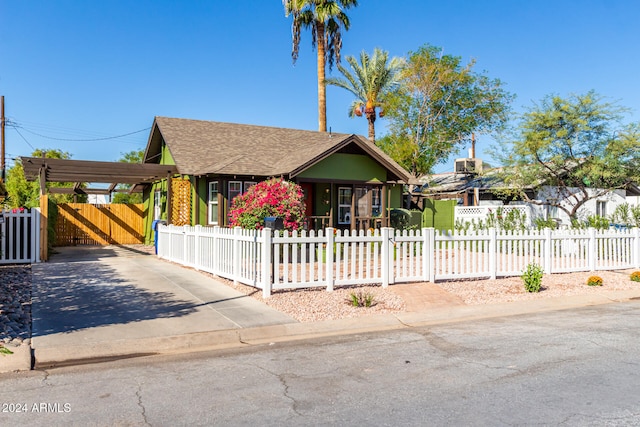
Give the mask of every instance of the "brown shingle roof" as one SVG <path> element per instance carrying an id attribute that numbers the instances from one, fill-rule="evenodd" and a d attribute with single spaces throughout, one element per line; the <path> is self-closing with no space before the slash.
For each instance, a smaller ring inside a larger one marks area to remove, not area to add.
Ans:
<path id="1" fill-rule="evenodd" d="M 360 136 L 240 124 L 160 117 L 156 117 L 151 133 L 149 145 L 145 154 L 145 161 L 152 161 L 153 154 L 159 150 L 160 138 L 164 139 L 180 173 L 193 175 L 216 174 L 268 176 L 288 175 L 293 176 L 346 145 L 355 143 L 389 170 L 397 180 L 408 181 L 411 177 L 404 169 L 368 140 Z"/>

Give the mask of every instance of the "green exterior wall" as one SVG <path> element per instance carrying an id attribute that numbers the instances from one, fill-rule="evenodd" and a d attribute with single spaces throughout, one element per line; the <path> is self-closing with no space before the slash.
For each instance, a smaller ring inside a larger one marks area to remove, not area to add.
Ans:
<path id="1" fill-rule="evenodd" d="M 457 205 L 457 200 L 442 200 L 424 199 L 424 209 L 422 217 L 423 220 L 422 227 L 432 227 L 436 229 L 445 231 L 454 229 L 455 206 Z"/>
<path id="2" fill-rule="evenodd" d="M 363 155 L 335 153 L 329 157 L 321 161 L 298 175 L 298 178 L 307 178 L 320 179 L 341 180 L 371 182 L 385 182 L 387 178 L 386 169 L 370 157 Z"/>
<path id="3" fill-rule="evenodd" d="M 167 179 L 163 179 L 147 188 L 143 193 L 143 197 L 144 211 L 147 213 L 144 218 L 144 233 L 145 237 L 144 241 L 146 245 L 154 245 L 155 234 L 153 229 L 154 213 L 154 208 L 153 204 L 154 200 L 154 194 L 158 188 L 162 192 L 163 204 L 163 209 L 161 213 L 161 218 L 166 220 Z M 175 165 L 175 162 L 165 144 L 162 145 L 159 164 L 164 165 Z"/>
<path id="4" fill-rule="evenodd" d="M 192 178 L 192 218 L 192 224 L 201 225 L 207 225 L 208 221 L 207 214 L 207 210 L 208 188 L 206 178 Z M 199 221 L 196 221 L 196 210 L 198 213 Z"/>

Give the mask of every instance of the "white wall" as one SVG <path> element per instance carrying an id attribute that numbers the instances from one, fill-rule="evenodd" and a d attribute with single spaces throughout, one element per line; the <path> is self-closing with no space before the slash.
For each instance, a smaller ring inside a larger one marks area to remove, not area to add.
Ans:
<path id="1" fill-rule="evenodd" d="M 606 202 L 606 216 L 610 216 L 618 206 L 628 202 L 624 190 L 616 190 L 589 200 L 581 206 L 578 211 L 578 218 L 584 220 L 589 216 L 596 215 L 598 202 Z M 543 187 L 541 191 L 536 195 L 539 200 L 544 200 L 557 199 L 561 197 L 558 188 L 554 187 Z M 563 225 L 570 225 L 570 218 L 564 211 L 558 208 L 557 213 L 551 216 L 561 220 Z M 575 204 L 570 197 L 562 201 L 561 205 L 567 207 L 568 210 L 571 210 Z M 537 210 L 538 215 L 546 218 L 547 207 L 543 207 Z M 596 189 L 586 189 L 590 196 L 594 195 L 599 191 Z M 583 199 L 585 196 L 578 195 L 579 199 Z M 578 192 L 577 188 L 571 190 Z"/>

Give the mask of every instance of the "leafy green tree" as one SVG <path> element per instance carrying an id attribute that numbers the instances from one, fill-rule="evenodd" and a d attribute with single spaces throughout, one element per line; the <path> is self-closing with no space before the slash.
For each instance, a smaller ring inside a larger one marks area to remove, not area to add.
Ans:
<path id="1" fill-rule="evenodd" d="M 451 155 L 471 140 L 472 134 L 492 132 L 502 128 L 507 122 L 513 96 L 505 91 L 501 81 L 473 71 L 475 60 L 463 65 L 460 57 L 443 54 L 442 49 L 429 45 L 424 45 L 418 51 L 410 53 L 408 61 L 401 74 L 401 87 L 389 99 L 389 108 L 386 116 L 390 121 L 389 135 L 379 141 L 379 145 L 399 163 L 417 177 L 430 173 L 435 165 L 446 161 Z"/>
<path id="2" fill-rule="evenodd" d="M 499 157 L 504 166 L 501 173 L 507 191 L 533 204 L 553 206 L 563 211 L 573 220 L 577 220 L 579 211 L 587 201 L 606 196 L 614 190 L 623 189 L 640 178 L 640 126 L 636 124 L 623 124 L 622 119 L 626 109 L 605 101 L 602 96 L 591 91 L 583 95 L 572 95 L 566 98 L 554 95 L 546 96 L 540 104 L 533 107 L 522 117 L 515 136 L 509 145 L 502 145 L 496 153 L 507 153 Z M 543 191 L 543 197 L 533 195 L 535 189 Z"/>
<path id="3" fill-rule="evenodd" d="M 28 208 L 39 207 L 39 202 L 40 192 L 39 183 L 35 181 L 27 181 L 24 174 L 24 170 L 20 160 L 16 160 L 13 166 L 8 170 L 6 183 L 7 197 L 5 201 L 8 207 L 13 208 L 24 207 Z M 71 154 L 57 149 L 35 149 L 30 157 L 41 157 L 57 159 L 71 159 Z M 74 198 L 71 194 L 50 194 L 49 199 L 55 203 L 66 203 L 73 202 Z M 72 187 L 74 183 L 47 183 L 47 188 L 58 187 Z M 86 197 L 81 198 L 86 200 Z"/>
<path id="4" fill-rule="evenodd" d="M 301 29 L 310 29 L 312 36 L 312 45 L 317 51 L 318 108 L 319 131 L 326 132 L 326 100 L 325 69 L 327 62 L 331 70 L 334 61 L 340 62 L 340 53 L 342 45 L 342 30 L 348 30 L 350 26 L 350 21 L 344 10 L 357 6 L 357 0 L 283 0 L 284 7 L 286 16 L 292 15 L 292 57 L 294 64 L 298 58 Z"/>
<path id="5" fill-rule="evenodd" d="M 325 83 L 346 89 L 356 96 L 348 112 L 349 117 L 364 116 L 368 122 L 368 138 L 375 143 L 375 131 L 376 109 L 380 108 L 378 115 L 383 116 L 386 97 L 391 91 L 397 87 L 399 80 L 399 73 L 404 64 L 404 59 L 395 57 L 389 61 L 388 52 L 375 48 L 371 57 L 363 50 L 360 55 L 360 65 L 355 57 L 346 55 L 345 60 L 350 65 L 351 71 L 339 64 L 336 66 L 344 78 L 327 78 Z"/>
<path id="6" fill-rule="evenodd" d="M 112 198 L 112 203 L 131 204 L 137 204 L 142 203 L 142 194 L 140 193 L 116 192 Z M 117 161 L 125 163 L 143 163 L 144 150 L 134 150 L 126 153 L 122 153 L 122 157 Z M 128 190 L 132 186 L 125 184 L 120 184 L 117 189 L 124 190 Z"/>

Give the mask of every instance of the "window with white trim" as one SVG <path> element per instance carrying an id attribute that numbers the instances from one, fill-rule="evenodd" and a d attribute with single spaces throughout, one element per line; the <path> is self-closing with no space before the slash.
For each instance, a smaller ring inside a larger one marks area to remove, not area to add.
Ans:
<path id="1" fill-rule="evenodd" d="M 208 223 L 211 225 L 217 225 L 218 223 L 219 212 L 218 189 L 218 182 L 214 181 L 209 183 L 208 202 Z"/>
<path id="2" fill-rule="evenodd" d="M 606 207 L 607 202 L 605 201 L 597 201 L 596 204 L 596 215 L 603 217 L 606 217 L 607 214 Z"/>
<path id="3" fill-rule="evenodd" d="M 371 216 L 376 217 L 380 215 L 381 215 L 381 188 L 377 187 L 375 187 L 371 189 L 372 195 L 372 201 L 371 203 L 372 207 Z"/>
<path id="4" fill-rule="evenodd" d="M 352 188 L 348 187 L 338 187 L 338 224 L 351 224 L 351 208 Z"/>
<path id="5" fill-rule="evenodd" d="M 159 190 L 154 192 L 154 207 L 153 205 L 154 213 L 154 220 L 159 220 L 161 217 L 162 208 L 161 203 L 161 190 L 160 192 Z"/>

